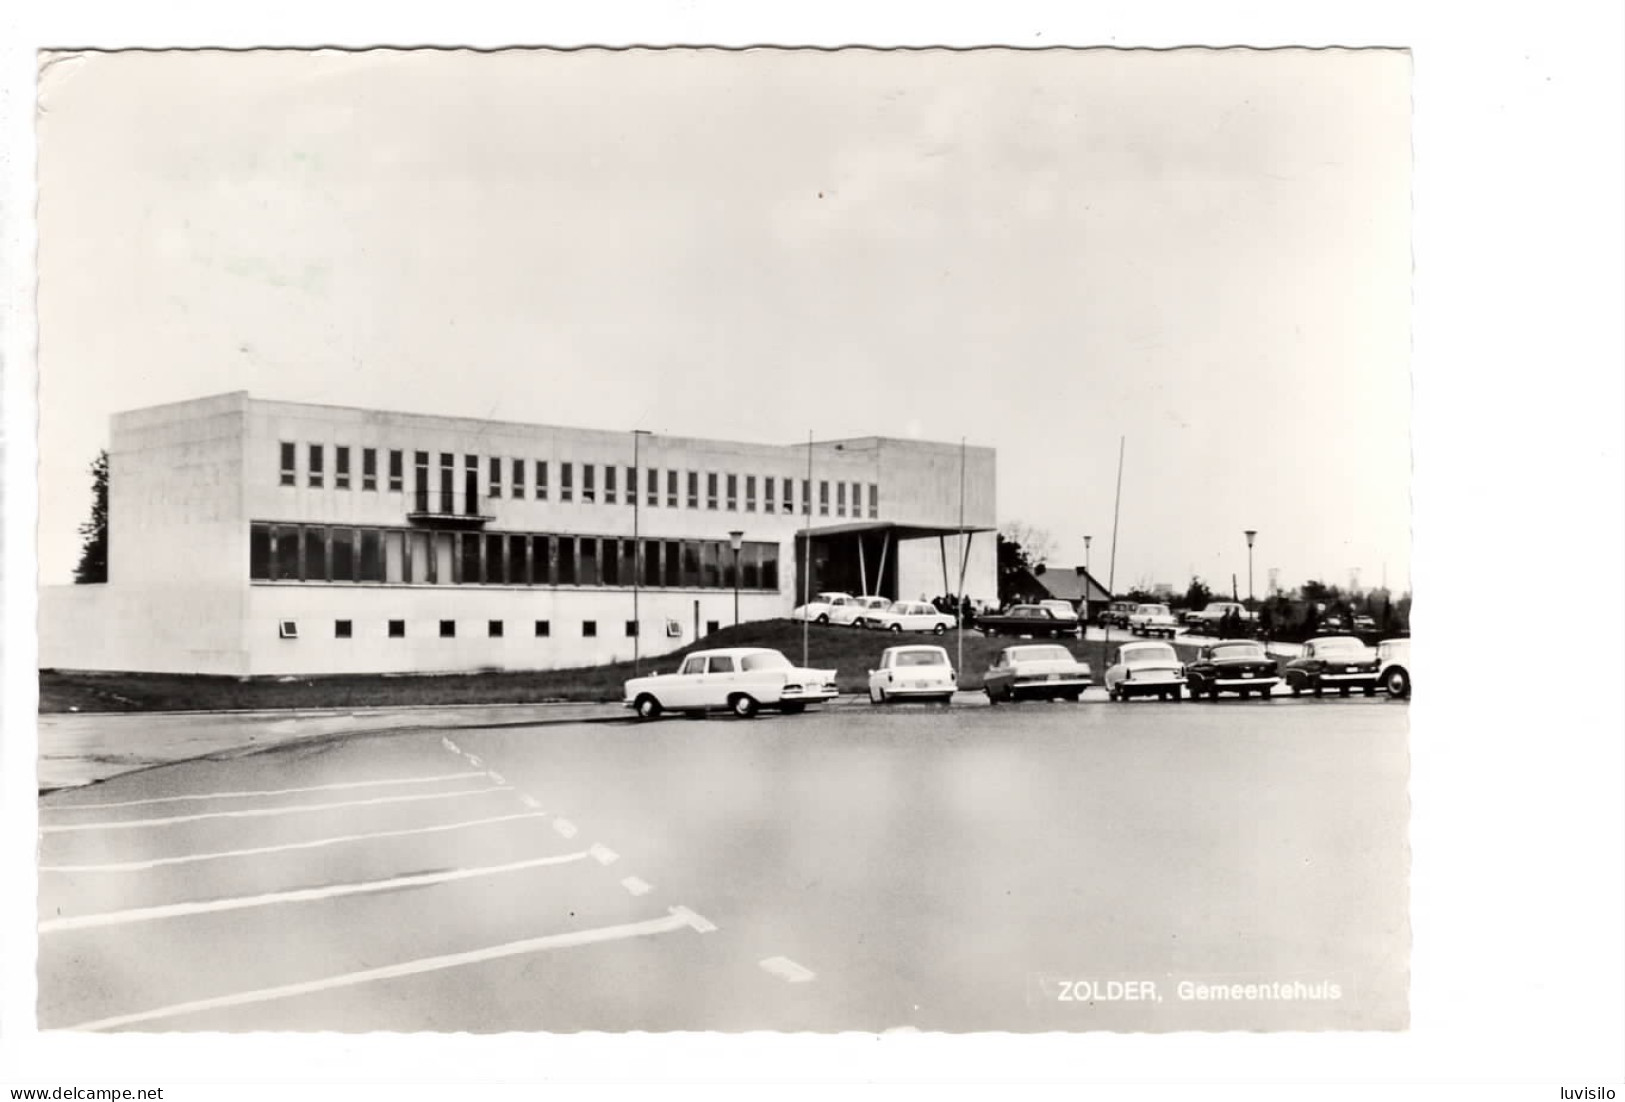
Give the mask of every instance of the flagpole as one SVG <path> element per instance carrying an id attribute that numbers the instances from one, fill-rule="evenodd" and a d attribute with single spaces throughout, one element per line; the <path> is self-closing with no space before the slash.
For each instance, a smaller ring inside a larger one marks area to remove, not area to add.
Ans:
<path id="1" fill-rule="evenodd" d="M 1115 561 L 1117 546 L 1118 521 L 1120 510 L 1122 478 L 1126 437 L 1120 437 L 1120 449 L 1117 475 L 1108 586 L 1110 600 L 1115 601 Z M 1102 664 L 1110 662 L 1109 649 L 1109 639 L 1111 623 L 1109 618 L 1104 624 Z"/>
<path id="2" fill-rule="evenodd" d="M 807 668 L 809 661 L 809 625 L 810 619 L 808 608 L 810 601 L 810 560 L 812 476 L 812 456 L 813 434 L 809 429 L 807 447 L 807 477 L 803 491 L 805 523 L 802 548 L 803 630 L 803 643 L 802 668 Z"/>
<path id="3" fill-rule="evenodd" d="M 961 442 L 961 473 L 960 482 L 957 554 L 961 563 L 958 582 L 959 591 L 955 596 L 956 605 L 955 609 L 957 649 L 956 670 L 963 676 L 963 624 L 965 560 L 965 527 L 964 522 L 965 496 L 966 448 L 964 436 Z"/>

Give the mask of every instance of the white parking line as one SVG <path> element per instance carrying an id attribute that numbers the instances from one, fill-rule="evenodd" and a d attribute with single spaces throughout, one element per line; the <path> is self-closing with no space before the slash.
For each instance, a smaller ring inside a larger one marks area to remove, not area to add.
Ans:
<path id="1" fill-rule="evenodd" d="M 626 877 L 621 882 L 622 886 L 634 897 L 641 896 L 649 893 L 652 889 L 651 885 L 636 876 Z"/>
<path id="2" fill-rule="evenodd" d="M 684 908 L 672 908 L 668 916 L 632 923 L 544 936 L 466 952 L 431 957 L 304 982 L 182 1003 L 145 1011 L 95 1020 L 64 1028 L 77 1031 L 99 1031 L 200 1012 L 254 1004 L 447 969 L 531 953 L 672 932 L 686 927 L 695 928 L 696 915 Z"/>
<path id="3" fill-rule="evenodd" d="M 792 983 L 808 982 L 815 978 L 815 973 L 786 957 L 778 956 L 761 960 L 758 965 L 768 972 Z"/>
<path id="4" fill-rule="evenodd" d="M 681 916 L 697 931 L 702 933 L 715 932 L 719 927 L 684 906 L 671 907 L 672 914 Z"/>
<path id="5" fill-rule="evenodd" d="M 577 834 L 578 829 L 574 823 L 567 819 L 561 818 L 556 818 L 553 823 L 554 830 L 563 837 L 567 839 L 573 838 Z"/>
<path id="6" fill-rule="evenodd" d="M 534 809 L 540 809 L 541 805 L 536 799 L 528 794 L 521 794 L 520 799 L 527 807 Z"/>
<path id="7" fill-rule="evenodd" d="M 488 770 L 486 774 L 494 783 L 501 785 L 505 785 L 506 781 L 504 776 L 494 770 Z"/>
<path id="8" fill-rule="evenodd" d="M 220 818 L 250 818 L 315 812 L 353 807 L 457 798 L 511 790 L 503 785 L 466 790 L 419 795 L 397 796 L 331 803 L 204 813 L 159 819 L 133 820 L 42 826 L 38 830 L 43 834 L 98 830 L 115 830 L 158 826 Z"/>
<path id="9" fill-rule="evenodd" d="M 477 768 L 483 769 L 484 765 L 483 759 L 478 756 L 471 753 L 465 753 L 465 758 L 473 765 Z"/>
<path id="10" fill-rule="evenodd" d="M 458 881 L 580 861 L 589 857 L 586 851 L 503 864 L 412 875 L 377 881 L 370 881 L 199 902 L 190 902 L 52 919 L 40 923 L 38 929 L 41 934 L 70 930 L 122 924 L 288 903 L 303 902 Z"/>
<path id="11" fill-rule="evenodd" d="M 458 754 L 462 752 L 453 741 L 448 737 L 442 737 L 442 743 L 443 747 L 453 754 Z"/>
<path id="12" fill-rule="evenodd" d="M 87 803 L 42 807 L 41 811 L 69 811 L 119 808 L 188 801 L 253 798 L 398 785 L 418 784 L 470 778 L 486 775 L 477 770 L 420 777 L 335 783 L 323 785 L 268 790 L 234 791 L 159 797 L 137 800 L 97 803 Z"/>
<path id="13" fill-rule="evenodd" d="M 619 856 L 616 852 L 599 843 L 594 843 L 589 849 L 589 853 L 602 864 L 606 866 L 615 862 Z"/>
<path id="14" fill-rule="evenodd" d="M 210 860 L 261 855 L 301 849 L 310 849 L 345 843 L 450 831 L 509 821 L 546 817 L 544 812 L 523 812 L 513 814 L 424 827 L 341 836 L 272 846 L 169 857 L 142 861 L 95 865 L 40 866 L 40 872 L 66 873 L 139 871 L 163 866 L 185 864 Z"/>

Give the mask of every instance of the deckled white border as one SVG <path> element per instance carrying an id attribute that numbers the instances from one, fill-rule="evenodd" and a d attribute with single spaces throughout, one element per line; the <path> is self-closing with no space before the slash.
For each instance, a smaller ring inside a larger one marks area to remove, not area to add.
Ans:
<path id="1" fill-rule="evenodd" d="M 1621 469 L 1621 96 L 1617 4 L 1472 5 L 1138 2 L 888 5 L 875 1 L 784 4 L 638 1 L 611 5 L 280 2 L 261 6 L 141 2 L 21 3 L 0 14 L 0 166 L 5 420 L 3 870 L 0 916 L 0 1074 L 8 1086 L 105 1082 L 170 1084 L 172 1098 L 218 1096 L 183 1083 L 391 1083 L 388 1097 L 438 1098 L 433 1083 L 515 1080 L 991 1080 L 995 1081 L 1544 1083 L 1516 1096 L 1555 1097 L 1555 1085 L 1619 1084 L 1622 1054 L 1621 757 Z M 1413 1028 L 1403 1036 L 1271 1035 L 812 1038 L 699 1036 L 516 1038 L 81 1038 L 29 1035 L 32 1020 L 33 660 L 32 50 L 42 45 L 664 44 L 1383 44 L 1416 50 L 1417 153 L 1416 620 L 1429 686 L 1414 703 Z M 1595 681 L 1532 692 L 1528 675 L 1561 672 L 1536 634 L 1555 619 L 1588 654 L 1578 670 Z M 228 1097 L 287 1097 L 239 1086 Z M 522 1097 L 488 1087 L 480 1097 Z"/>

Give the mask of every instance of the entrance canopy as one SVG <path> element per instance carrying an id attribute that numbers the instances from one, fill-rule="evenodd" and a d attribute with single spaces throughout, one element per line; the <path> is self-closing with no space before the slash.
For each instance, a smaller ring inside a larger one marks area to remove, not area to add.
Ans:
<path id="1" fill-rule="evenodd" d="M 941 554 L 943 595 L 959 593 L 974 534 L 995 531 L 988 527 L 948 527 L 900 524 L 882 521 L 856 521 L 799 530 L 796 535 L 798 564 L 802 559 L 802 542 L 809 541 L 809 577 L 806 581 L 808 592 L 837 591 L 899 599 L 894 542 L 936 537 Z M 956 564 L 950 564 L 948 540 L 964 533 L 963 558 Z"/>

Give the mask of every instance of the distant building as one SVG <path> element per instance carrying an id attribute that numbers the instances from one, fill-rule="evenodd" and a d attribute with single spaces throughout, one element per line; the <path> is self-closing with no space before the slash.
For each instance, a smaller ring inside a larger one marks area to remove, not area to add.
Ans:
<path id="1" fill-rule="evenodd" d="M 108 583 L 49 587 L 41 593 L 40 650 L 42 667 L 262 675 L 546 668 L 593 664 L 674 650 L 733 620 L 736 579 L 741 620 L 784 617 L 807 590 L 838 589 L 905 598 L 958 590 L 980 600 L 996 600 L 995 455 L 991 449 L 876 437 L 783 446 L 650 435 L 633 434 L 257 400 L 241 392 L 116 414 L 111 422 Z M 737 559 L 729 538 L 743 532 Z"/>

